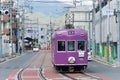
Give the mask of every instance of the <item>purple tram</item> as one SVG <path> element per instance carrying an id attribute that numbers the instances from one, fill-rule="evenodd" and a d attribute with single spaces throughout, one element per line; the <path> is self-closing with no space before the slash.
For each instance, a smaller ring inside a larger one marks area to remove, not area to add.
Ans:
<path id="1" fill-rule="evenodd" d="M 86 69 L 88 62 L 88 56 L 87 51 L 88 45 L 87 47 L 88 43 L 88 36 L 87 31 L 80 29 L 65 29 L 67 30 L 63 30 L 57 31 L 55 32 L 53 38 L 53 61 L 54 67 L 55 67 L 57 71 L 62 72 L 77 72 L 84 71 Z"/>

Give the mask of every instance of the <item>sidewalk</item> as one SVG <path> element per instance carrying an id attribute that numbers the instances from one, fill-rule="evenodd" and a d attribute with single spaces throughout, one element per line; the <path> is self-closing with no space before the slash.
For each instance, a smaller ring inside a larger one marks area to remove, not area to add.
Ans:
<path id="1" fill-rule="evenodd" d="M 111 60 L 113 61 L 109 60 L 109 63 L 105 57 L 96 56 L 92 59 L 103 64 L 113 67 L 120 67 L 120 63 L 115 60 Z"/>
<path id="2" fill-rule="evenodd" d="M 1 58 L 0 59 L 0 63 L 4 62 L 5 61 L 9 60 L 18 56 L 20 56 L 27 52 L 32 52 L 32 50 L 28 50 L 24 51 L 24 52 L 20 54 L 21 53 L 14 53 L 13 55 Z"/>
<path id="3" fill-rule="evenodd" d="M 1 58 L 0 59 L 0 63 L 1 63 L 8 60 L 16 57 L 22 55 L 19 53 L 15 53 L 14 55 L 8 56 Z"/>

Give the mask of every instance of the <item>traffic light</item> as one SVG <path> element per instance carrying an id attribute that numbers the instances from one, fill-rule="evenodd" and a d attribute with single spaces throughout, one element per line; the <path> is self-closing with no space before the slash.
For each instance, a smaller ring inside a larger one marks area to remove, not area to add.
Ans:
<path id="1" fill-rule="evenodd" d="M 0 10 L 0 15 L 3 15 L 3 10 Z"/>
<path id="2" fill-rule="evenodd" d="M 4 15 L 8 15 L 9 14 L 9 10 L 4 10 Z"/>
<path id="3" fill-rule="evenodd" d="M 8 15 L 9 14 L 9 10 L 0 10 L 0 15 Z"/>

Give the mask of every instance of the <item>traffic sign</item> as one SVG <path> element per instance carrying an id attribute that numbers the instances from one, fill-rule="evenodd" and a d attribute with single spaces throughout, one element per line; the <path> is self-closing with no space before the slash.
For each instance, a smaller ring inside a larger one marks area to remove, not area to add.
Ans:
<path id="1" fill-rule="evenodd" d="M 0 10 L 5 10 L 9 8 L 9 6 L 0 6 Z"/>
<path id="2" fill-rule="evenodd" d="M 103 11 L 103 15 L 114 15 L 114 10 L 110 9 L 105 10 Z"/>

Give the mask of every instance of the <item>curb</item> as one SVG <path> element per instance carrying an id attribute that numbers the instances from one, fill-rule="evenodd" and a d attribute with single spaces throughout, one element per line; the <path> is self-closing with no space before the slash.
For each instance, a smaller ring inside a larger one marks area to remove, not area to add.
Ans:
<path id="1" fill-rule="evenodd" d="M 1 58 L 0 61 L 1 64 L 3 62 L 7 60 L 5 58 Z"/>
<path id="2" fill-rule="evenodd" d="M 23 55 L 19 53 L 16 53 L 16 54 L 9 56 L 2 58 L 0 58 L 0 63 L 4 62 L 11 59 L 16 58 L 18 56 Z"/>
<path id="3" fill-rule="evenodd" d="M 120 67 L 120 63 L 119 65 L 115 60 L 113 63 L 107 62 L 108 61 L 104 58 L 96 57 L 97 58 L 93 58 L 93 60 L 102 64 L 107 65 L 113 67 Z"/>
<path id="4" fill-rule="evenodd" d="M 108 63 L 110 62 L 105 61 L 95 58 L 93 60 L 106 65 L 112 66 L 112 64 Z"/>

